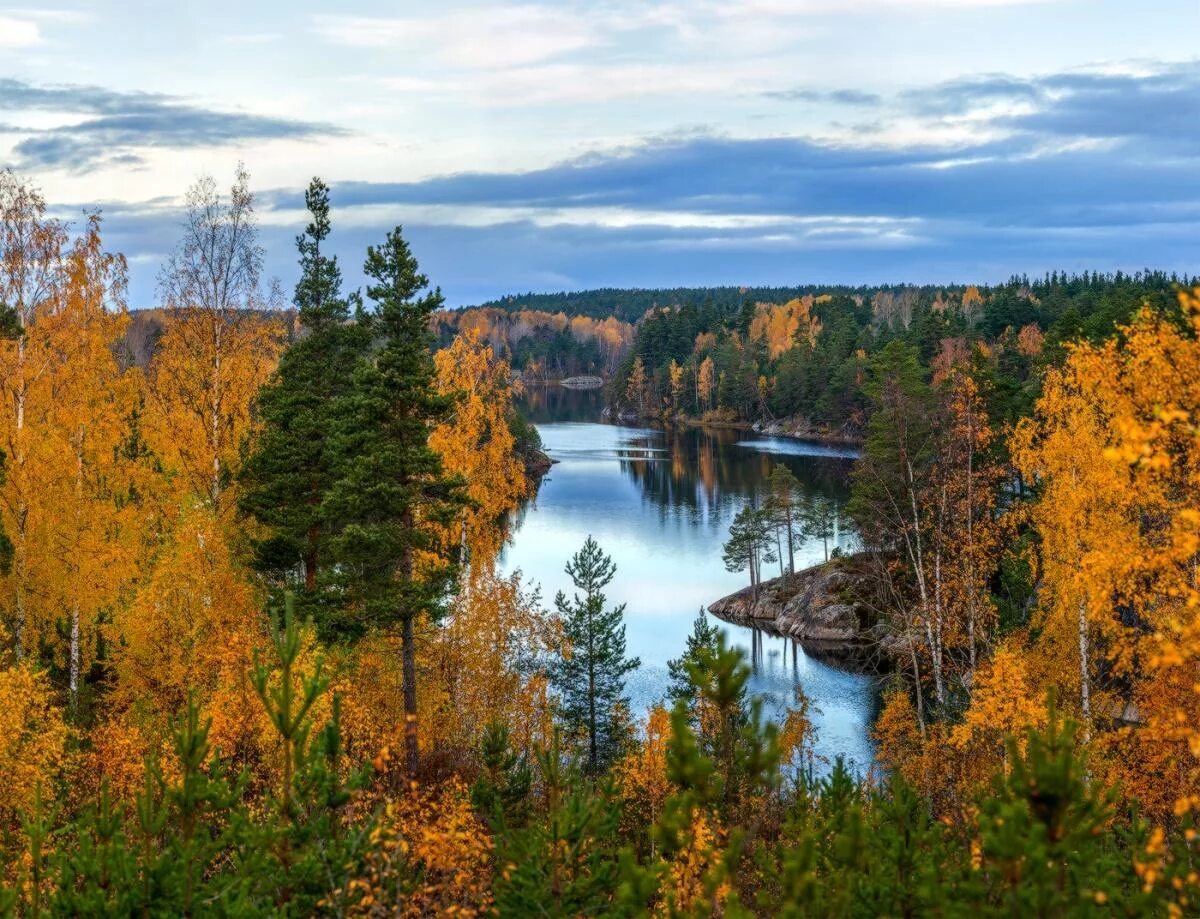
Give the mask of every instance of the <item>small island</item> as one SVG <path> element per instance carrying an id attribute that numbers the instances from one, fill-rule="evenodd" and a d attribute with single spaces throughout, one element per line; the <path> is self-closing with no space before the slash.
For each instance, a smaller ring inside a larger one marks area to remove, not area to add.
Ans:
<path id="1" fill-rule="evenodd" d="M 757 628 L 772 634 L 793 638 L 814 655 L 852 663 L 874 663 L 871 649 L 877 644 L 874 640 L 874 617 L 862 599 L 865 583 L 859 555 L 838 558 L 747 587 L 713 602 L 708 608 L 709 613 L 729 623 Z"/>

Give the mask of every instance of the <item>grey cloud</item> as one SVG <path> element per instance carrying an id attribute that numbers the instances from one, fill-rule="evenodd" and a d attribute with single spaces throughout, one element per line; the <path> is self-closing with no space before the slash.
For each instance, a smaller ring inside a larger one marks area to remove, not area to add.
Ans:
<path id="1" fill-rule="evenodd" d="M 832 103 L 849 106 L 871 107 L 881 103 L 882 97 L 877 94 L 853 89 L 819 90 L 808 88 L 794 88 L 796 89 L 768 91 L 761 94 L 766 98 L 787 102 Z"/>
<path id="2" fill-rule="evenodd" d="M 9 112 L 30 111 L 80 113 L 89 116 L 74 124 L 39 130 L 0 125 L 0 134 L 27 134 L 14 146 L 15 165 L 22 168 L 57 167 L 83 172 L 106 163 L 134 164 L 140 161 L 138 151 L 153 148 L 187 148 L 276 139 L 308 139 L 347 134 L 345 130 L 329 124 L 236 112 L 222 112 L 200 107 L 173 96 L 143 92 L 124 93 L 93 86 L 39 86 L 15 79 L 0 79 L 0 110 Z"/>
<path id="3" fill-rule="evenodd" d="M 1200 141 L 1200 61 L 1160 67 L 1149 73 L 1061 73 L 1026 79 L 996 74 L 957 80 L 903 93 L 900 100 L 919 116 L 958 116 L 980 106 L 999 101 L 1024 102 L 1033 110 L 1023 114 L 999 116 L 993 123 L 1007 129 L 1054 137 L 1125 139 L 1155 137 L 1168 144 Z"/>

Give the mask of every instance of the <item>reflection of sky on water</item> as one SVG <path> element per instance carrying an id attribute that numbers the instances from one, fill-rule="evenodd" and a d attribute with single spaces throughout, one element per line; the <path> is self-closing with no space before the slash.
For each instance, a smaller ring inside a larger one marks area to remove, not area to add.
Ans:
<path id="1" fill-rule="evenodd" d="M 801 456 L 857 459 L 861 454 L 860 450 L 852 447 L 827 445 L 792 439 L 775 437 L 761 437 L 750 440 L 740 440 L 734 446 L 764 453 L 789 456 Z"/>
<path id="2" fill-rule="evenodd" d="M 680 654 L 699 608 L 747 584 L 745 574 L 725 571 L 720 550 L 735 512 L 756 496 L 774 461 L 786 462 L 808 491 L 844 501 L 846 461 L 835 457 L 794 454 L 767 455 L 742 448 L 745 438 L 694 431 L 672 432 L 571 421 L 561 424 L 545 417 L 580 417 L 582 399 L 597 405 L 599 394 L 583 392 L 563 412 L 533 413 L 548 454 L 558 462 L 545 479 L 535 500 L 518 515 L 513 540 L 501 559 L 504 570 L 521 569 L 527 578 L 541 584 L 547 605 L 557 591 L 574 589 L 562 567 L 590 533 L 614 559 L 618 574 L 608 589 L 610 602 L 625 602 L 629 653 L 640 656 L 643 666 L 629 678 L 629 692 L 639 713 L 663 695 L 667 683 L 666 661 Z M 761 657 L 752 686 L 776 710 L 790 701 L 795 680 L 801 684 L 817 710 L 818 753 L 831 759 L 840 753 L 860 764 L 869 762 L 872 750 L 866 734 L 875 703 L 874 680 L 832 668 L 797 651 L 794 663 L 791 642 L 762 635 Z M 809 542 L 797 552 L 797 568 L 823 559 L 821 543 Z M 725 627 L 730 641 L 751 655 L 751 632 L 745 628 Z"/>

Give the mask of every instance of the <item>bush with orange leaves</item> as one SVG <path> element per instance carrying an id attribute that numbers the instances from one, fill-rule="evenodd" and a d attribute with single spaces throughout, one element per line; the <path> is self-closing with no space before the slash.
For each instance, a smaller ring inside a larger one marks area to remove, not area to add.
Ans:
<path id="1" fill-rule="evenodd" d="M 349 882 L 339 898 L 349 904 L 348 914 L 358 916 L 438 916 L 477 917 L 491 914 L 492 842 L 482 821 L 473 812 L 466 786 L 456 779 L 439 786 L 413 789 L 407 794 L 389 801 L 371 835 L 361 874 Z"/>
<path id="2" fill-rule="evenodd" d="M 674 788 L 667 771 L 667 746 L 671 731 L 670 713 L 660 704 L 651 709 L 645 724 L 645 737 L 635 749 L 615 764 L 613 771 L 616 785 L 620 795 L 621 811 L 620 826 L 623 833 L 631 840 L 639 853 L 654 852 L 652 836 L 647 832 L 661 816 L 664 804 Z"/>
<path id="3" fill-rule="evenodd" d="M 27 661 L 0 670 L 0 778 L 0 860 L 10 869 L 16 868 L 12 852 L 5 852 L 4 841 L 16 837 L 23 817 L 35 810 L 35 799 L 52 800 L 55 785 L 68 763 L 67 750 L 69 731 L 46 674 Z M 0 888 L 15 879 L 0 870 Z"/>

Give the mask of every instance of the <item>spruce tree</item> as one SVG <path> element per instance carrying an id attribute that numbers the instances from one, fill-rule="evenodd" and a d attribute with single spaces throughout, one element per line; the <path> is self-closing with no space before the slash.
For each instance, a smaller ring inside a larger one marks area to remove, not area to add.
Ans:
<path id="1" fill-rule="evenodd" d="M 328 187 L 315 177 L 304 195 L 312 220 L 297 240 L 302 275 L 294 293 L 300 327 L 299 338 L 282 354 L 275 377 L 260 393 L 256 404 L 263 430 L 242 469 L 241 510 L 265 526 L 268 535 L 254 543 L 256 569 L 265 574 L 276 589 L 296 588 L 298 607 L 328 633 L 329 607 L 337 605 L 342 592 L 331 588 L 332 572 L 329 544 L 333 527 L 324 502 L 333 484 L 338 466 L 334 439 L 336 406 L 350 393 L 353 369 L 369 344 L 369 331 L 351 318 L 351 301 L 341 295 L 341 274 L 336 258 L 326 255 L 322 248 L 330 232 Z"/>
<path id="2" fill-rule="evenodd" d="M 694 621 L 692 633 L 686 637 L 685 651 L 681 657 L 668 661 L 669 684 L 668 696 L 672 703 L 682 701 L 691 708 L 697 694 L 697 688 L 692 676 L 693 667 L 701 666 L 716 648 L 719 632 L 718 627 L 709 623 L 702 607 Z"/>
<path id="3" fill-rule="evenodd" d="M 565 569 L 578 590 L 569 602 L 561 590 L 554 601 L 564 623 L 564 634 L 569 650 L 554 668 L 554 682 L 560 696 L 562 720 L 572 734 L 587 735 L 586 770 L 594 774 L 600 772 L 614 760 L 619 750 L 624 724 L 621 712 L 628 709 L 628 699 L 624 694 L 624 677 L 641 664 L 639 659 L 626 657 L 624 603 L 606 611 L 603 589 L 613 578 L 617 567 L 590 535 L 580 550 L 572 557 Z"/>
<path id="4" fill-rule="evenodd" d="M 350 394 L 339 402 L 335 442 L 339 476 L 321 510 L 339 525 L 330 547 L 347 579 L 343 587 L 348 600 L 331 631 L 350 638 L 372 630 L 400 630 L 402 647 L 406 766 L 411 776 L 417 767 L 417 708 L 414 625 L 421 616 L 437 621 L 444 613 L 446 601 L 455 584 L 458 565 L 458 541 L 450 537 L 453 520 L 465 502 L 461 480 L 445 475 L 440 457 L 428 443 L 431 428 L 448 417 L 454 399 L 436 392 L 429 317 L 443 303 L 440 290 L 431 290 L 399 228 L 395 228 L 380 247 L 369 247 L 364 268 L 374 312 L 362 318 L 373 334 L 377 349 L 370 359 L 358 362 Z"/>

